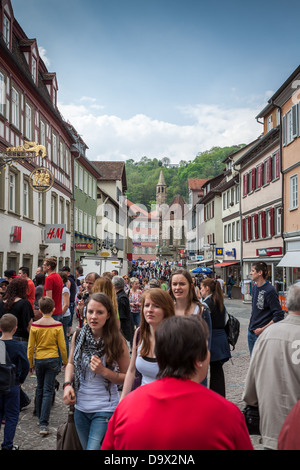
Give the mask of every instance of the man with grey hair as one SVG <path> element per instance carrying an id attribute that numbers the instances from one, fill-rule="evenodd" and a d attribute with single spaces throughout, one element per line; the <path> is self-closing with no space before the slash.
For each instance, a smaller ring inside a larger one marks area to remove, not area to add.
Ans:
<path id="1" fill-rule="evenodd" d="M 124 336 L 129 343 L 132 348 L 132 342 L 133 338 L 134 328 L 133 322 L 130 309 L 130 305 L 128 296 L 125 292 L 124 287 L 125 289 L 125 283 L 124 279 L 120 276 L 115 276 L 112 278 L 112 282 L 116 291 L 117 298 L 118 304 L 118 309 L 121 327 L 121 330 Z"/>
<path id="2" fill-rule="evenodd" d="M 258 407 L 260 416 L 260 431 L 265 448 L 276 450 L 278 437 L 283 424 L 287 416 L 300 397 L 300 284 L 296 283 L 289 288 L 287 299 L 288 314 L 284 319 L 269 326 L 258 338 L 254 347 L 246 380 L 243 398 L 247 405 Z"/>

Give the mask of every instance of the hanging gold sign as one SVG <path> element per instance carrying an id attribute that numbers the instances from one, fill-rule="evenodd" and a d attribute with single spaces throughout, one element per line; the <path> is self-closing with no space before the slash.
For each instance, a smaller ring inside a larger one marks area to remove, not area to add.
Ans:
<path id="1" fill-rule="evenodd" d="M 25 141 L 25 144 L 21 146 L 13 147 L 9 147 L 5 150 L 10 153 L 17 154 L 21 154 L 21 156 L 25 153 L 34 153 L 36 157 L 40 156 L 43 158 L 47 157 L 46 156 L 46 149 L 44 146 L 40 145 L 36 142 Z"/>
<path id="2" fill-rule="evenodd" d="M 32 189 L 38 192 L 45 192 L 49 191 L 52 187 L 54 183 L 54 177 L 52 173 L 49 169 L 42 167 L 37 167 L 30 175 L 30 185 Z"/>

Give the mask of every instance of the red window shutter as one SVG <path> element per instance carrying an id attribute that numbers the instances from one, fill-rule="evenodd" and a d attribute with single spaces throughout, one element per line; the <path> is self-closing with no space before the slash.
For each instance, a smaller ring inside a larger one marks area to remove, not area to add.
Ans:
<path id="1" fill-rule="evenodd" d="M 266 183 L 270 183 L 272 179 L 272 159 L 273 158 L 269 157 L 266 162 Z"/>
<path id="2" fill-rule="evenodd" d="M 263 181 L 263 164 L 261 164 L 257 167 L 258 175 L 257 186 L 258 188 L 262 187 Z"/>
<path id="3" fill-rule="evenodd" d="M 253 168 L 251 171 L 251 189 L 253 192 L 256 188 L 256 168 Z"/>
<path id="4" fill-rule="evenodd" d="M 255 239 L 258 239 L 258 214 L 254 214 L 254 231 L 255 231 L 254 235 Z"/>
<path id="5" fill-rule="evenodd" d="M 243 219 L 242 222 L 242 238 L 244 242 L 246 239 L 246 219 Z"/>
<path id="6" fill-rule="evenodd" d="M 278 151 L 275 156 L 275 178 L 279 178 L 280 174 L 280 155 L 279 151 Z"/>
<path id="7" fill-rule="evenodd" d="M 265 238 L 266 236 L 266 216 L 265 211 L 262 211 L 261 214 L 261 228 L 262 238 Z"/>
<path id="8" fill-rule="evenodd" d="M 249 217 L 247 218 L 248 232 L 248 240 L 252 240 L 252 232 L 251 221 L 251 217 Z"/>
<path id="9" fill-rule="evenodd" d="M 246 196 L 248 193 L 248 174 L 244 174 L 243 177 L 243 196 Z"/>
<path id="10" fill-rule="evenodd" d="M 274 218 L 274 208 L 271 208 L 270 213 L 270 233 L 272 237 L 275 235 L 275 231 Z"/>

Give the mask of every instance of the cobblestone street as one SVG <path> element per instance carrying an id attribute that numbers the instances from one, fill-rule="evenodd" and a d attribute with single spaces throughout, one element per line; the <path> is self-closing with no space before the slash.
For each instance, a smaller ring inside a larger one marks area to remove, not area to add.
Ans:
<path id="1" fill-rule="evenodd" d="M 66 421 L 67 417 L 67 408 L 63 402 L 62 384 L 64 380 L 64 375 L 62 372 L 58 377 L 60 384 L 59 390 L 56 394 L 55 402 L 52 408 L 50 418 L 49 435 L 44 437 L 40 436 L 38 422 L 37 418 L 33 415 L 34 403 L 34 395 L 36 384 L 36 378 L 29 375 L 24 385 L 24 389 L 31 399 L 30 405 L 20 413 L 20 416 L 14 443 L 19 446 L 20 450 L 56 450 L 56 434 L 58 426 Z M 225 364 L 224 368 L 226 376 L 226 383 L 227 399 L 235 403 L 241 410 L 244 406 L 242 396 L 245 379 L 249 363 L 249 355 L 247 343 L 247 330 L 250 314 L 250 304 L 244 304 L 241 300 L 226 300 L 226 304 L 229 312 L 238 317 L 241 323 L 241 331 L 239 340 L 235 350 L 233 351 L 231 360 Z M 254 448 L 258 450 L 262 448 L 257 437 L 252 438 Z M 1 443 L 3 438 L 3 431 L 1 428 L 0 435 Z"/>

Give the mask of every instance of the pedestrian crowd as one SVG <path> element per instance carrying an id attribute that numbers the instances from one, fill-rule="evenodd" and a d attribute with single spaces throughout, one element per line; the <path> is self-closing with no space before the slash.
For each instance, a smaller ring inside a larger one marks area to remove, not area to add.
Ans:
<path id="1" fill-rule="evenodd" d="M 14 438 L 20 411 L 31 402 L 22 387 L 29 373 L 36 376 L 36 391 L 34 401 L 34 417 L 38 422 L 41 436 L 48 436 L 54 395 L 59 386 L 56 375 L 64 372 L 63 397 L 65 405 L 74 411 L 74 421 L 81 448 L 85 450 L 253 450 L 246 415 L 237 406 L 226 399 L 226 387 L 223 365 L 232 357 L 227 328 L 229 315 L 224 303 L 224 281 L 207 276 L 196 279 L 186 269 L 171 267 L 135 268 L 127 275 L 121 276 L 117 270 L 100 274 L 93 272 L 84 275 L 81 267 L 77 267 L 75 278 L 67 265 L 57 272 L 57 258 L 46 258 L 31 280 L 28 267 L 20 267 L 19 272 L 6 270 L 0 281 L 0 425 L 4 428 L 2 450 L 18 450 Z M 250 362 L 243 395 L 245 410 L 252 409 L 259 421 L 259 432 L 265 449 L 300 449 L 299 427 L 300 391 L 300 283 L 290 286 L 287 297 L 288 314 L 281 309 L 276 290 L 267 279 L 267 265 L 261 261 L 252 264 L 251 276 L 253 281 L 252 308 L 248 331 Z M 4 373 L 12 373 L 9 386 L 4 383 Z M 230 278 L 226 283 L 230 299 L 232 283 Z M 74 317 L 78 322 L 78 328 L 74 328 Z"/>

